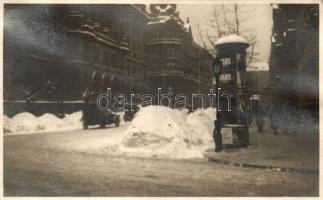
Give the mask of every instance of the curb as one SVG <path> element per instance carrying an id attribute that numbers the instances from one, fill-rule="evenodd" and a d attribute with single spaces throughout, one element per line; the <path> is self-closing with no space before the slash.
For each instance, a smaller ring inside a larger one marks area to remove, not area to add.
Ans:
<path id="1" fill-rule="evenodd" d="M 241 167 L 248 168 L 261 169 L 273 171 L 278 172 L 292 172 L 306 174 L 319 174 L 319 170 L 312 169 L 298 168 L 280 167 L 274 166 L 270 166 L 254 164 L 238 163 L 236 162 L 223 160 L 210 157 L 209 157 L 205 155 L 203 156 L 207 158 L 207 159 L 213 162 L 219 163 L 227 165 Z"/>

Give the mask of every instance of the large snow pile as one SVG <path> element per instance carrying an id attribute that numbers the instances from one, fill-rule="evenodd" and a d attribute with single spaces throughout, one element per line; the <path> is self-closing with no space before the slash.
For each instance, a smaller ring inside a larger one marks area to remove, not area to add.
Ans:
<path id="1" fill-rule="evenodd" d="M 47 113 L 41 116 L 37 117 L 32 114 L 27 112 L 23 112 L 18 114 L 11 118 L 4 116 L 4 134 L 19 134 L 41 132 L 48 131 L 63 130 L 74 128 L 81 128 L 82 124 L 80 120 L 82 116 L 81 112 L 72 113 L 61 119 L 52 114 Z"/>
<path id="2" fill-rule="evenodd" d="M 204 110 L 200 109 L 188 115 L 186 119 L 188 123 L 193 129 L 197 134 L 196 135 L 202 140 L 204 144 L 207 143 L 213 143 L 212 132 L 213 134 L 214 126 L 214 121 L 216 118 L 216 110 L 211 108 L 209 108 Z"/>
<path id="3" fill-rule="evenodd" d="M 167 107 L 149 106 L 141 109 L 137 114 L 131 125 L 125 133 L 121 144 L 119 147 L 121 151 L 135 155 L 142 156 L 162 157 L 173 158 L 184 158 L 203 157 L 202 152 L 197 148 L 212 140 L 211 134 L 213 130 L 209 131 L 213 128 L 206 124 L 213 119 L 210 118 L 211 109 L 206 111 L 198 111 L 195 113 L 189 115 L 184 111 L 172 109 Z"/>

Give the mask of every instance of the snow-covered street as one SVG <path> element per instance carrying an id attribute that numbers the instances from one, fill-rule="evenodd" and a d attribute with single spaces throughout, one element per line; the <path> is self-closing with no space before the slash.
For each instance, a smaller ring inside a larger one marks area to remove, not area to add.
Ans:
<path id="1" fill-rule="evenodd" d="M 122 138 L 117 130 L 127 130 L 128 123 L 117 128 L 66 131 L 51 133 L 17 135 L 4 137 L 4 196 L 129 196 L 295 196 L 304 195 L 308 196 L 317 195 L 317 187 L 318 179 L 316 174 L 305 174 L 285 172 L 279 172 L 230 166 L 211 162 L 204 159 L 161 159 L 152 157 L 148 158 L 112 154 L 89 150 L 94 142 L 102 140 L 102 145 Z"/>
<path id="2" fill-rule="evenodd" d="M 211 135 L 213 128 L 214 110 L 199 110 L 188 115 L 184 111 L 174 110 L 166 108 L 159 110 L 152 107 L 148 107 L 138 112 L 133 122 L 122 122 L 118 128 L 111 125 L 103 129 L 95 127 L 85 130 L 78 126 L 73 129 L 56 128 L 35 132 L 28 132 L 17 134 L 10 133 L 4 137 L 4 191 L 6 196 L 42 196 L 150 196 L 297 196 L 301 195 L 313 196 L 317 195 L 318 175 L 311 173 L 276 172 L 269 170 L 237 167 L 209 161 L 202 156 L 207 150 L 214 149 L 214 145 Z M 265 153 L 271 150 L 267 148 L 266 152 L 257 151 L 252 154 L 254 159 L 275 159 L 275 153 L 284 149 L 277 149 L 270 154 L 271 158 Z M 262 136 L 255 132 L 255 128 L 250 128 L 251 134 L 265 139 L 268 135 L 274 141 L 283 137 L 288 141 L 288 135 L 282 136 L 273 136 L 269 130 L 265 131 Z M 223 152 L 223 156 L 228 155 L 236 156 L 243 155 L 240 160 L 248 159 L 248 149 L 243 149 L 234 153 Z M 315 148 L 309 148 L 308 153 L 316 152 Z M 71 121 L 79 122 L 79 116 Z M 254 143 L 250 150 L 257 148 Z M 309 137 L 308 143 L 314 144 Z M 46 127 L 53 127 L 54 121 L 51 125 Z M 23 119 L 19 124 L 24 124 Z M 42 123 L 38 120 L 35 124 Z M 25 127 L 20 125 L 14 127 Z M 292 139 L 290 145 L 294 144 Z"/>

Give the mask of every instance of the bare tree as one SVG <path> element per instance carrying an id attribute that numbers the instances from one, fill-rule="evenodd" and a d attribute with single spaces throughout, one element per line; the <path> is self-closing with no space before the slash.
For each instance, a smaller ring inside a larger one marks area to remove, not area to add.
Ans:
<path id="1" fill-rule="evenodd" d="M 227 35 L 234 34 L 239 35 L 245 38 L 249 43 L 250 47 L 247 51 L 247 65 L 254 61 L 257 54 L 255 51 L 255 47 L 257 43 L 257 36 L 255 32 L 249 29 L 247 29 L 243 26 L 245 22 L 249 22 L 251 19 L 249 14 L 253 12 L 251 11 L 242 10 L 244 5 L 232 4 L 234 5 L 229 5 L 218 5 L 214 8 L 214 12 L 213 19 L 208 22 L 204 29 L 199 29 L 198 32 L 202 42 L 203 46 L 208 50 L 211 55 L 215 56 L 216 52 L 215 46 L 215 42 L 222 37 Z M 243 15 L 240 13 L 243 12 Z"/>

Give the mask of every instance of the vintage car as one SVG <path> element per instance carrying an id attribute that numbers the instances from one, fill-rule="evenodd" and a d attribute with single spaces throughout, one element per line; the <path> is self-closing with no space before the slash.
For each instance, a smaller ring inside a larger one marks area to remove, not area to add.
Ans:
<path id="1" fill-rule="evenodd" d="M 100 125 L 101 128 L 103 128 L 107 125 L 114 124 L 117 128 L 120 124 L 120 116 L 112 113 L 113 112 L 107 111 L 101 111 L 95 106 L 90 106 L 92 105 L 84 107 L 83 110 L 83 115 L 82 119 L 83 123 L 83 128 L 86 129 L 91 125 Z"/>

